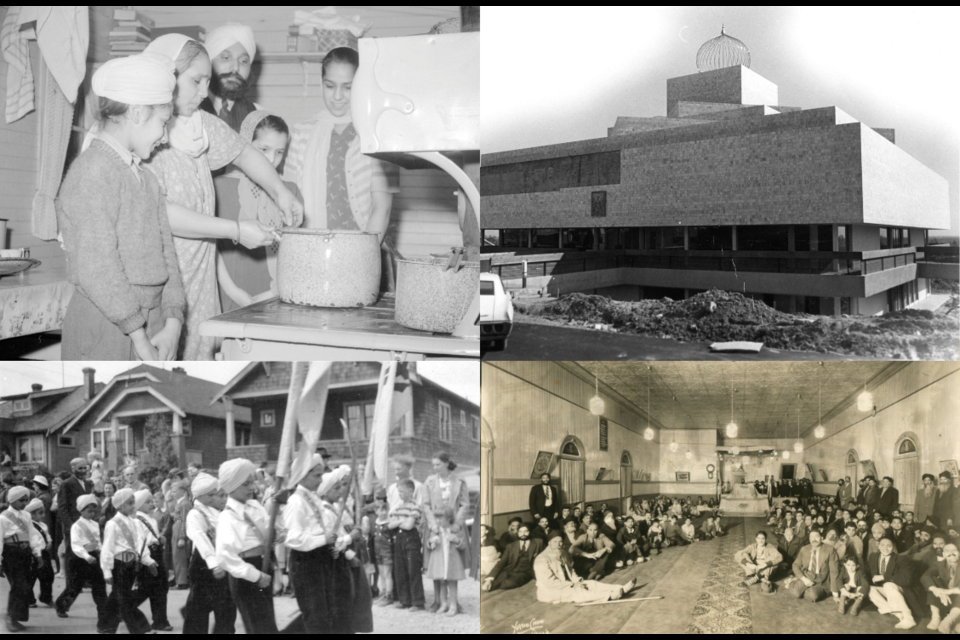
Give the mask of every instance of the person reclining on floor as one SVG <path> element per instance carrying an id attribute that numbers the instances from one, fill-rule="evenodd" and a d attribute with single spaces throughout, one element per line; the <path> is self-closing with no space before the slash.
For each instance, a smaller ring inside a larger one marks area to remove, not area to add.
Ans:
<path id="1" fill-rule="evenodd" d="M 788 581 L 787 588 L 796 598 L 803 598 L 812 602 L 816 602 L 824 598 L 831 591 L 835 600 L 839 605 L 839 560 L 834 548 L 822 546 L 822 538 L 818 532 L 812 532 L 809 537 L 809 544 L 802 548 L 796 558 L 793 565 L 794 579 Z"/>
<path id="2" fill-rule="evenodd" d="M 773 544 L 767 544 L 767 535 L 766 531 L 759 531 L 756 537 L 756 542 L 735 554 L 735 559 L 745 571 L 746 577 L 744 584 L 747 588 L 761 581 L 766 585 L 770 585 L 770 577 L 782 561 L 783 557 Z"/>
<path id="3" fill-rule="evenodd" d="M 931 623 L 927 626 L 928 630 L 939 630 L 941 634 L 960 633 L 960 550 L 956 544 L 949 544 L 944 547 L 944 558 L 938 561 L 925 572 L 921 580 L 924 587 L 927 591 L 927 603 L 930 607 L 932 615 Z"/>
<path id="4" fill-rule="evenodd" d="M 870 581 L 862 565 L 859 555 L 851 554 L 842 559 L 840 579 L 841 577 L 840 599 L 838 611 L 841 615 L 845 614 L 847 604 L 851 602 L 850 615 L 857 617 L 871 589 Z"/>
<path id="5" fill-rule="evenodd" d="M 586 532 L 571 547 L 571 555 L 580 575 L 586 575 L 588 581 L 604 577 L 610 556 L 615 547 L 615 543 L 600 532 L 597 523 L 590 523 Z"/>
<path id="6" fill-rule="evenodd" d="M 894 628 L 901 629 L 909 629 L 915 627 L 916 623 L 904 597 L 904 590 L 911 586 L 911 572 L 908 560 L 894 554 L 894 542 L 885 538 L 880 540 L 878 553 L 871 554 L 868 560 L 872 586 L 870 592 L 870 598 L 881 614 L 893 613 L 900 621 Z"/>
<path id="7" fill-rule="evenodd" d="M 638 528 L 634 526 L 634 519 L 629 516 L 625 518 L 623 528 L 618 532 L 617 539 L 618 547 L 627 566 L 644 562 L 649 554 L 649 546 L 641 535 Z"/>
<path id="8" fill-rule="evenodd" d="M 699 541 L 696 529 L 692 522 L 692 518 L 686 518 L 680 532 L 680 536 L 686 545 Z"/>
<path id="9" fill-rule="evenodd" d="M 624 585 L 610 585 L 592 580 L 584 580 L 575 573 L 569 560 L 562 552 L 560 534 L 555 532 L 548 542 L 548 548 L 534 561 L 534 570 L 536 578 L 538 601 L 552 604 L 603 602 L 620 599 L 635 587 L 636 581 L 632 580 Z"/>
<path id="10" fill-rule="evenodd" d="M 702 525 L 700 531 L 701 535 L 701 539 L 706 540 L 712 539 L 717 537 L 721 537 L 726 535 L 720 524 L 720 519 L 711 517 L 708 516 Z"/>
<path id="11" fill-rule="evenodd" d="M 485 591 L 516 589 L 523 586 L 533 579 L 533 563 L 535 559 L 543 550 L 543 541 L 539 539 L 531 539 L 528 525 L 522 523 L 518 530 L 518 541 L 508 544 L 499 561 L 485 579 L 482 586 Z"/>
<path id="12" fill-rule="evenodd" d="M 665 543 L 662 524 L 660 520 L 652 520 L 649 525 L 647 536 L 647 540 L 652 550 L 655 549 L 658 556 L 662 554 L 662 548 Z"/>
<path id="13" fill-rule="evenodd" d="M 663 525 L 664 541 L 664 547 L 675 546 L 680 546 L 685 544 L 681 536 L 681 531 L 676 523 L 677 519 L 675 515 L 671 515 L 665 521 Z"/>
<path id="14" fill-rule="evenodd" d="M 498 550 L 502 553 L 512 543 L 518 541 L 518 531 L 519 527 L 523 522 L 522 518 L 518 517 L 514 517 L 509 520 L 508 525 L 508 530 L 504 532 L 500 538 L 498 545 Z"/>
<path id="15" fill-rule="evenodd" d="M 613 543 L 614 547 L 611 551 L 608 563 L 612 563 L 617 569 L 624 567 L 624 560 L 621 546 L 617 544 L 618 536 L 619 532 L 615 518 L 612 512 L 606 511 L 601 525 L 599 530 L 601 535 Z"/>

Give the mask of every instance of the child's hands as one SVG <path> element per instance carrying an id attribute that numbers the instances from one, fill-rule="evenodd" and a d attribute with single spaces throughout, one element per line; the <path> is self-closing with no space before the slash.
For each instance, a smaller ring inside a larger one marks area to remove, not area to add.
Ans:
<path id="1" fill-rule="evenodd" d="M 275 239 L 272 229 L 256 220 L 244 220 L 239 222 L 240 232 L 239 242 L 248 249 L 253 249 L 259 247 L 269 246 Z"/>
<path id="2" fill-rule="evenodd" d="M 130 334 L 130 335 L 136 355 L 141 361 L 155 361 L 159 360 L 159 355 L 155 347 L 147 338 L 145 329 L 141 328 Z"/>
<path id="3" fill-rule="evenodd" d="M 297 199 L 291 191 L 284 186 L 282 186 L 274 200 L 283 213 L 284 225 L 298 227 L 302 224 L 304 213 L 303 206 Z"/>
<path id="4" fill-rule="evenodd" d="M 171 361 L 176 359 L 178 345 L 181 328 L 179 320 L 170 318 L 166 320 L 165 327 L 150 340 L 150 344 L 155 347 L 157 351 L 158 359 L 162 361 Z"/>

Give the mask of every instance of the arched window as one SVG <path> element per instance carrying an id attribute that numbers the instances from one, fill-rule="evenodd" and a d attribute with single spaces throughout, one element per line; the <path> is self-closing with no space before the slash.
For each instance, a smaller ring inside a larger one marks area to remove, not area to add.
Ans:
<path id="1" fill-rule="evenodd" d="M 621 457 L 621 466 L 632 466 L 632 460 L 630 455 L 628 451 L 624 451 Z"/>
<path id="2" fill-rule="evenodd" d="M 859 457 L 855 450 L 850 450 L 846 456 L 845 475 L 850 477 L 851 479 L 853 497 L 856 497 L 858 488 L 858 484 L 860 475 L 859 470 Z"/>
<path id="3" fill-rule="evenodd" d="M 566 443 L 563 447 L 562 454 L 571 456 L 580 457 L 581 453 L 577 446 L 575 442 L 571 441 Z"/>
<path id="4" fill-rule="evenodd" d="M 920 485 L 920 466 L 918 452 L 918 439 L 915 433 L 908 432 L 901 435 L 897 441 L 894 451 L 896 451 L 893 462 L 893 475 L 895 486 L 898 490 L 903 511 L 914 509 L 914 503 L 917 490 Z"/>
<path id="5" fill-rule="evenodd" d="M 850 452 L 849 454 L 848 452 L 847 460 L 846 464 L 853 464 L 853 465 L 857 464 L 857 461 L 856 454 L 852 452 Z"/>
<path id="6" fill-rule="evenodd" d="M 898 451 L 898 454 L 901 455 L 912 453 L 916 453 L 916 447 L 913 441 L 909 438 L 905 438 L 900 444 Z"/>
<path id="7" fill-rule="evenodd" d="M 561 497 L 563 504 L 575 505 L 585 501 L 585 448 L 580 440 L 574 436 L 567 436 L 560 445 L 559 465 Z"/>

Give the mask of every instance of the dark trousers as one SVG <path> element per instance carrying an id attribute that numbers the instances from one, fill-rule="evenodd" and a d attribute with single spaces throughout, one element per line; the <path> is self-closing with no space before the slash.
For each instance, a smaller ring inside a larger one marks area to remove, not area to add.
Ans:
<path id="1" fill-rule="evenodd" d="M 52 565 L 50 552 L 43 551 L 41 564 L 39 568 L 35 573 L 31 582 L 31 593 L 30 604 L 35 604 L 36 600 L 33 593 L 33 585 L 37 580 L 40 584 L 40 590 L 39 601 L 45 604 L 52 604 L 52 589 L 54 578 L 54 571 Z"/>
<path id="2" fill-rule="evenodd" d="M 108 622 L 107 633 L 115 633 L 121 621 L 125 624 L 130 634 L 144 634 L 150 631 L 150 625 L 146 617 L 138 608 L 138 603 L 143 601 L 134 590 L 140 568 L 140 564 L 136 561 L 124 562 L 115 559 L 113 571 L 113 585 L 106 604 L 106 614 Z"/>
<path id="3" fill-rule="evenodd" d="M 98 630 L 104 630 L 108 628 L 108 620 L 106 614 L 107 593 L 103 575 L 99 564 L 89 564 L 81 558 L 73 556 L 67 569 L 68 580 L 65 589 L 57 599 L 55 603 L 56 610 L 64 612 L 68 611 L 82 590 L 85 582 L 90 582 L 93 599 L 97 608 L 98 618 Z M 98 561 L 99 553 L 92 554 Z"/>
<path id="4" fill-rule="evenodd" d="M 158 544 L 150 549 L 151 558 L 157 563 L 157 576 L 152 575 L 147 567 L 141 566 L 139 575 L 140 587 L 138 591 L 137 607 L 149 598 L 153 628 L 163 627 L 169 624 L 167 614 L 167 600 L 169 588 L 166 568 L 163 559 L 163 551 L 162 546 Z"/>
<path id="5" fill-rule="evenodd" d="M 213 634 L 234 634 L 237 609 L 230 592 L 228 578 L 216 579 L 196 549 L 194 549 L 189 569 L 189 576 L 190 591 L 182 614 L 184 618 L 183 634 L 209 634 L 209 617 L 212 612 L 215 619 Z"/>
<path id="6" fill-rule="evenodd" d="M 397 598 L 403 606 L 423 606 L 425 602 L 422 574 L 423 564 L 422 544 L 418 530 L 399 530 L 395 537 L 394 556 L 394 579 Z"/>
<path id="7" fill-rule="evenodd" d="M 8 595 L 7 615 L 15 621 L 26 622 L 29 618 L 29 605 L 32 598 L 33 570 L 33 557 L 29 548 L 25 546 L 13 545 L 4 545 L 2 563 L 4 571 L 10 586 L 10 591 Z"/>
<path id="8" fill-rule="evenodd" d="M 345 597 L 343 585 L 338 589 L 336 565 L 330 547 L 326 546 L 307 552 L 290 550 L 290 572 L 298 605 L 301 612 L 306 633 L 318 634 L 351 633 L 349 622 L 349 598 Z"/>
<path id="9" fill-rule="evenodd" d="M 278 634 L 273 604 L 272 585 L 268 585 L 265 589 L 261 589 L 256 583 L 228 576 L 230 593 L 243 622 L 246 634 Z M 246 558 L 246 562 L 259 570 L 262 566 L 262 557 Z"/>

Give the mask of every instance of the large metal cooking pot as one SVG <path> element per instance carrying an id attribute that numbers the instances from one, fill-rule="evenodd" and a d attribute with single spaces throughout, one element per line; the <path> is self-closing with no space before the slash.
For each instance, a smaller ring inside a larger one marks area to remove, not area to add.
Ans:
<path id="1" fill-rule="evenodd" d="M 357 231 L 339 231 L 323 229 L 290 228 L 284 228 L 278 256 L 277 281 L 280 297 L 284 302 L 323 307 L 360 307 L 375 304 L 379 293 L 381 261 L 378 235 Z"/>
<path id="2" fill-rule="evenodd" d="M 465 263 L 455 270 L 447 267 L 444 260 L 398 260 L 395 319 L 398 324 L 410 328 L 439 333 L 453 333 L 467 312 L 473 299 L 479 294 L 479 263 Z"/>

